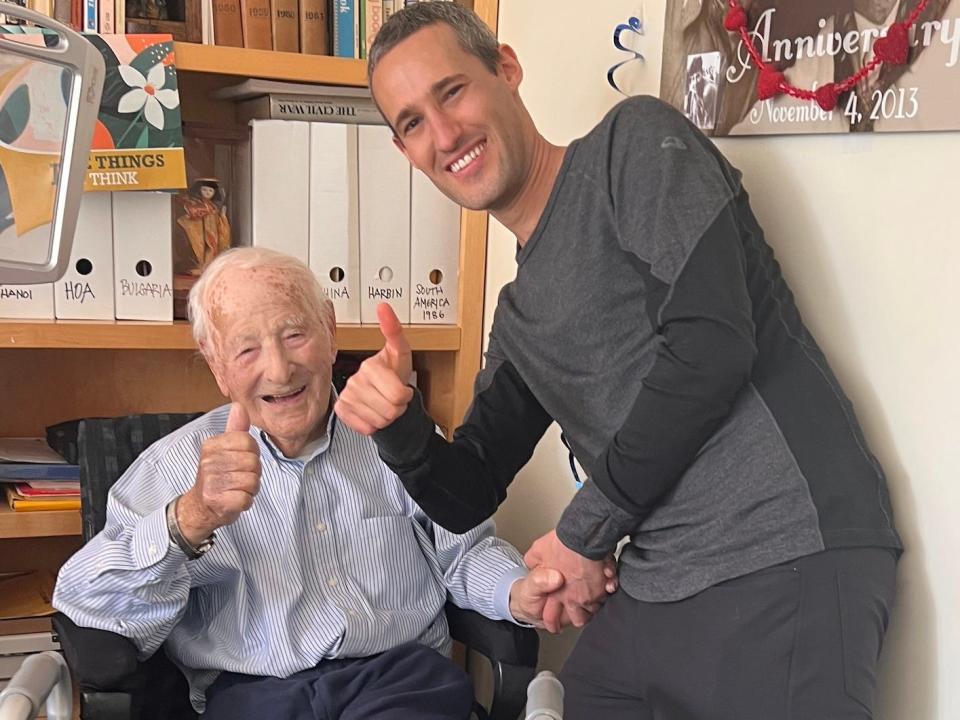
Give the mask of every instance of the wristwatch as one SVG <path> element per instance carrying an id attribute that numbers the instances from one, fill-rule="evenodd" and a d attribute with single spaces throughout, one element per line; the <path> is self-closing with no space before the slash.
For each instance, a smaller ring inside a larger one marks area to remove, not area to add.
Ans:
<path id="1" fill-rule="evenodd" d="M 212 548 L 215 540 L 215 534 L 213 533 L 208 537 L 195 546 L 188 541 L 184 536 L 177 521 L 176 512 L 177 505 L 181 496 L 176 496 L 166 507 L 166 522 L 168 531 L 171 541 L 177 545 L 190 560 L 196 560 Z"/>

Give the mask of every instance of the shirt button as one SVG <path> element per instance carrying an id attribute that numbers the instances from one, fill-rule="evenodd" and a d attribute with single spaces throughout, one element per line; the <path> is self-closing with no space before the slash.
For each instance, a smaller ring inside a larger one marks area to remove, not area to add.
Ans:
<path id="1" fill-rule="evenodd" d="M 327 525 L 322 521 L 316 523 L 316 530 L 321 533 L 325 532 L 327 529 Z"/>
<path id="2" fill-rule="evenodd" d="M 151 544 L 148 549 L 148 554 L 152 557 L 156 555 L 158 551 L 156 545 L 152 544 Z"/>
<path id="3" fill-rule="evenodd" d="M 328 578 L 327 584 L 331 587 L 335 587 L 338 585 L 338 581 L 336 577 L 332 577 Z"/>

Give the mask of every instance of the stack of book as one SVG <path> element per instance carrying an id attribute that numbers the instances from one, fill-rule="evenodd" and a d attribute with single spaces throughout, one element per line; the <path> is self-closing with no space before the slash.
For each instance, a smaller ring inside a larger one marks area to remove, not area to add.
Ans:
<path id="1" fill-rule="evenodd" d="M 54 612 L 51 602 L 55 579 L 54 574 L 48 570 L 0 572 L 0 690 L 3 689 L 28 655 L 49 650 L 59 650 L 59 643 L 54 639 L 51 629 L 50 615 Z"/>
<path id="2" fill-rule="evenodd" d="M 78 510 L 80 506 L 79 466 L 69 464 L 46 444 L 43 438 L 0 438 L 0 481 L 5 487 L 5 493 L 10 507 L 17 512 L 53 510 Z"/>

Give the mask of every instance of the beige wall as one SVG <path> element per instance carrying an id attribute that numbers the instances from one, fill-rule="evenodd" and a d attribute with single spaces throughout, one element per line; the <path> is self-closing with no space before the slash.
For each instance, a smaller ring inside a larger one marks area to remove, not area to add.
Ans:
<path id="1" fill-rule="evenodd" d="M 880 720 L 952 720 L 960 717 L 960 544 L 960 437 L 960 383 L 956 378 L 960 343 L 957 316 L 960 306 L 960 196 L 955 169 L 960 165 L 960 134 L 912 134 L 902 135 L 759 138 L 719 141 L 722 150 L 742 169 L 758 215 L 796 293 L 800 307 L 852 399 L 871 444 L 888 473 L 899 528 L 908 548 L 900 567 L 897 608 L 882 660 Z M 659 83 L 659 46 L 665 0 L 608 0 L 588 6 L 581 1 L 500 0 L 500 37 L 515 48 L 526 71 L 522 93 L 543 134 L 560 144 L 585 133 L 620 96 L 606 86 L 606 69 L 624 57 L 611 46 L 613 27 L 642 10 L 647 25 L 646 66 L 628 74 L 630 91 L 656 93 Z M 500 531 L 522 548 L 553 525 L 572 492 L 565 452 L 552 431 L 510 490 L 509 498 L 497 516 Z M 490 231 L 486 309 L 489 324 L 500 286 L 514 276 L 514 240 L 495 222 Z M 575 636 L 572 632 L 560 638 L 544 638 L 543 666 L 558 668 Z"/>

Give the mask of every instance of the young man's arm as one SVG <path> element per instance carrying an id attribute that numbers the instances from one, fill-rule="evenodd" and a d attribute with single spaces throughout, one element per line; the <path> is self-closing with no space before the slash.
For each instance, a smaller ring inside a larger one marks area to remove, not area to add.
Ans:
<path id="1" fill-rule="evenodd" d="M 749 380 L 756 352 L 750 298 L 747 291 L 744 254 L 733 202 L 727 205 L 699 240 L 672 284 L 660 281 L 651 274 L 646 278 L 650 292 L 648 306 L 655 317 L 651 318 L 662 340 L 654 362 L 626 419 L 594 467 L 590 468 L 591 482 L 582 489 L 567 508 L 557 528 L 558 537 L 569 548 L 588 558 L 604 558 L 632 525 L 636 526 L 676 484 L 702 447 L 729 414 L 738 393 Z"/>
<path id="2" fill-rule="evenodd" d="M 453 441 L 449 442 L 435 433 L 433 420 L 428 416 L 417 392 L 401 417 L 374 435 L 380 456 L 399 477 L 410 495 L 434 522 L 455 533 L 467 532 L 491 516 L 506 497 L 506 488 L 520 469 L 528 462 L 537 444 L 552 421 L 510 363 L 490 358 L 486 368 L 478 375 L 473 403 L 465 421 L 455 432 Z"/>

